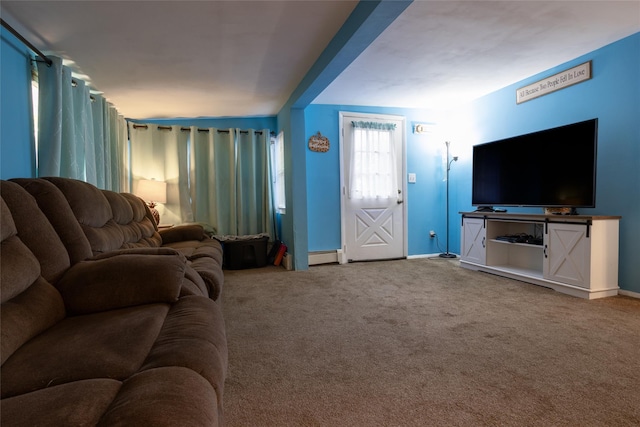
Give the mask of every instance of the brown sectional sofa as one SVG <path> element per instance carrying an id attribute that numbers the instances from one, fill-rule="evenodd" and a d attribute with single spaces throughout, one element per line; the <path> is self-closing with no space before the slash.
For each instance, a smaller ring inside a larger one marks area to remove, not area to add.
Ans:
<path id="1" fill-rule="evenodd" d="M 223 424 L 223 391 L 227 368 L 227 348 L 224 323 L 219 301 L 223 283 L 221 244 L 205 235 L 202 227 L 193 225 L 173 228 L 159 233 L 147 206 L 136 196 L 105 191 L 80 181 L 60 178 L 0 180 L 0 237 L 1 393 L 0 408 L 3 426 L 20 425 L 162 425 L 214 426 Z"/>

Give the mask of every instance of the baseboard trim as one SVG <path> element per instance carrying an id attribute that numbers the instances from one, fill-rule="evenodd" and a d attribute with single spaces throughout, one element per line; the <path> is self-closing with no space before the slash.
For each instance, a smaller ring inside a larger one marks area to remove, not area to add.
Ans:
<path id="1" fill-rule="evenodd" d="M 624 290 L 619 289 L 618 292 L 619 295 L 627 296 L 629 297 L 636 298 L 640 299 L 640 293 Z"/>
<path id="2" fill-rule="evenodd" d="M 435 253 L 431 254 L 423 254 L 413 255 L 407 256 L 407 259 L 414 259 L 433 258 L 438 258 L 442 259 L 439 255 L 441 254 L 439 253 Z"/>
<path id="3" fill-rule="evenodd" d="M 310 252 L 308 256 L 308 262 L 310 266 L 314 265 L 318 265 L 334 263 L 341 263 L 340 257 L 342 254 L 342 252 L 338 250 L 334 251 L 328 251 Z M 406 257 L 406 259 L 438 258 L 440 253 L 435 253 L 433 254 L 427 254 L 411 255 Z"/>

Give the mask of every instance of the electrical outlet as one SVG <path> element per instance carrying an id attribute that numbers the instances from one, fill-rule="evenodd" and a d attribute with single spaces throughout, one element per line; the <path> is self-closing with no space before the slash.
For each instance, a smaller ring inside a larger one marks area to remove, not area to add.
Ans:
<path id="1" fill-rule="evenodd" d="M 429 233 L 430 238 L 432 238 L 436 236 L 436 234 L 434 230 L 431 230 Z"/>

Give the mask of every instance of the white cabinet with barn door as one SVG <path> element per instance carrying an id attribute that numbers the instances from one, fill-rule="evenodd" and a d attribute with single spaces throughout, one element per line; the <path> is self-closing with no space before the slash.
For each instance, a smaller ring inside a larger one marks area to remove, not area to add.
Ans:
<path id="1" fill-rule="evenodd" d="M 463 225 L 461 234 L 462 238 L 461 247 L 461 259 L 483 265 L 486 263 L 486 235 L 485 220 L 482 218 L 463 218 Z"/>
<path id="2" fill-rule="evenodd" d="M 567 294 L 590 299 L 616 295 L 618 291 L 618 239 L 620 217 L 575 215 L 568 216 L 469 212 L 463 214 L 461 267 L 492 273 L 551 288 Z"/>
<path id="3" fill-rule="evenodd" d="M 618 263 L 618 220 L 611 219 L 607 220 L 596 220 L 583 224 L 556 222 L 548 224 L 545 243 L 544 274 L 545 279 L 563 283 L 587 289 L 592 292 L 606 291 L 612 288 L 617 289 Z"/>

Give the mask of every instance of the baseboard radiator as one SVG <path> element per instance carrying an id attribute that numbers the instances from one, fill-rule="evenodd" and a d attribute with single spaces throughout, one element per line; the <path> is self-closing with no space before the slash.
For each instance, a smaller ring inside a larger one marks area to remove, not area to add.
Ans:
<path id="1" fill-rule="evenodd" d="M 308 255 L 308 263 L 310 266 L 315 265 L 327 264 L 334 263 L 338 263 L 339 261 L 338 251 L 335 250 L 331 251 L 310 252 Z"/>
<path id="2" fill-rule="evenodd" d="M 282 266 L 287 270 L 291 271 L 293 268 L 293 257 L 287 252 L 285 252 L 285 253 L 282 260 Z"/>

